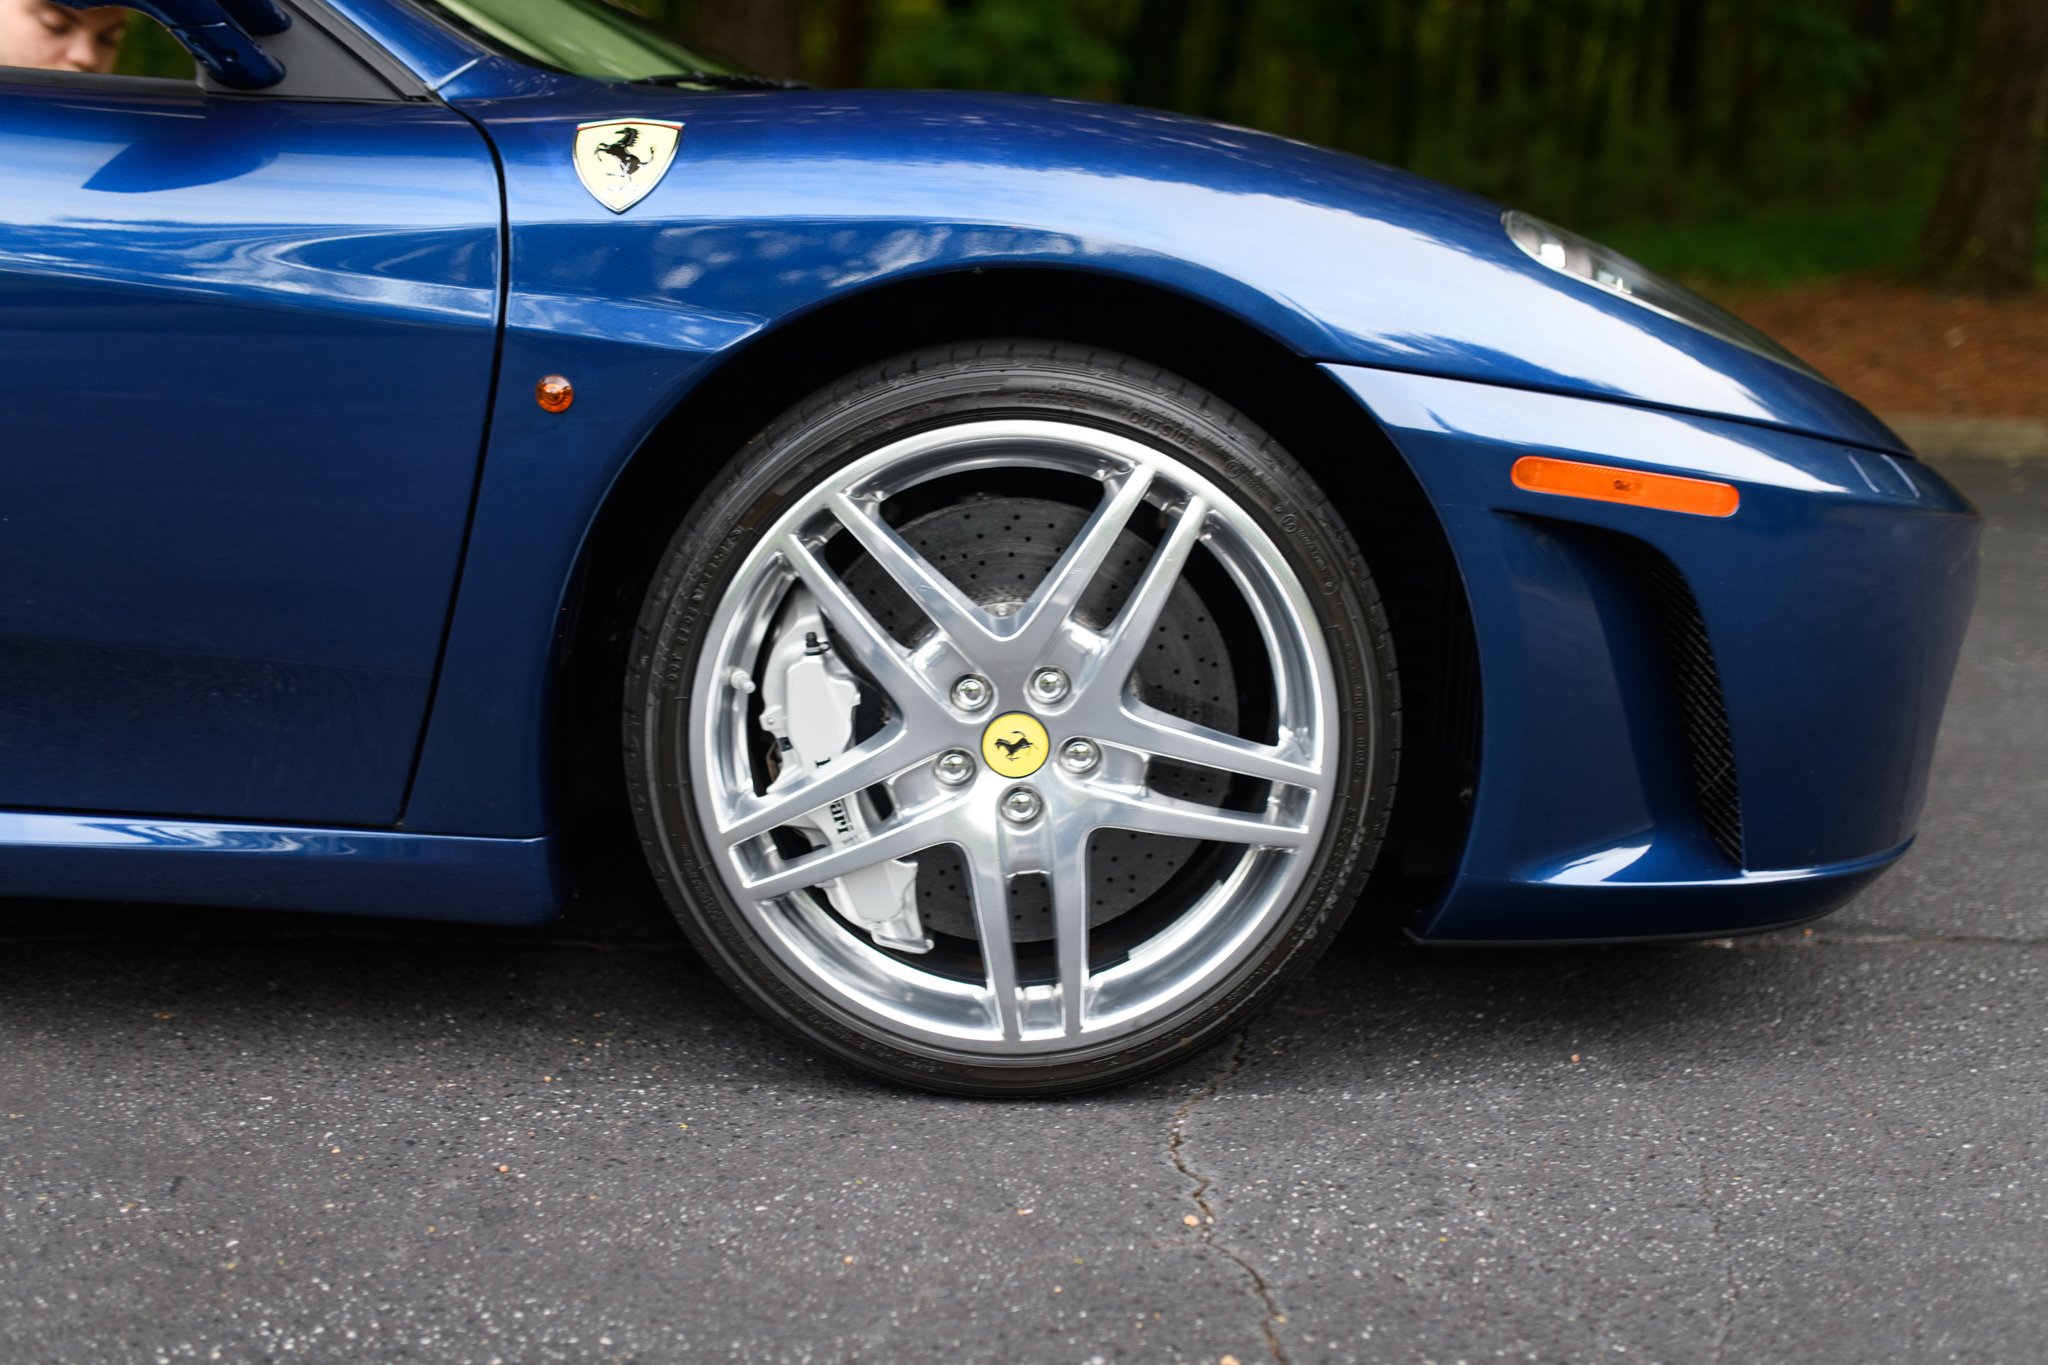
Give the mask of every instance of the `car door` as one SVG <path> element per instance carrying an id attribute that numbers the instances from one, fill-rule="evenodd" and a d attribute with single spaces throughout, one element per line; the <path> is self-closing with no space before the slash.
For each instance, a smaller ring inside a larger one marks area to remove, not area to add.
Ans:
<path id="1" fill-rule="evenodd" d="M 497 346 L 501 192 L 488 146 L 475 127 L 420 91 L 390 90 L 357 70 L 334 97 L 210 92 L 193 83 L 0 70 L 0 807 L 146 813 L 327 825 L 388 825 L 398 820 L 429 699 L 477 474 Z"/>

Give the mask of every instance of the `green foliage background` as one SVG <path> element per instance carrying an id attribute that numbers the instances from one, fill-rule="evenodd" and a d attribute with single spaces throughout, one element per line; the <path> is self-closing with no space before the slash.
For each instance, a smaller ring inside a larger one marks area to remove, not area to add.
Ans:
<path id="1" fill-rule="evenodd" d="M 1384 159 L 1591 232 L 1669 271 L 1711 281 L 1767 285 L 1904 263 L 1943 167 L 1980 0 L 803 0 L 803 72 L 813 80 L 845 72 L 848 35 L 866 34 L 857 71 L 864 84 L 1009 89 L 1142 103 L 1221 118 Z M 705 0 L 636 0 L 687 32 Z M 2048 269 L 2048 206 L 2044 210 L 2044 269 Z"/>
<path id="2" fill-rule="evenodd" d="M 1663 268 L 1713 282 L 1772 284 L 1903 262 L 1941 171 L 1980 0 L 784 0 L 797 14 L 796 75 L 820 83 L 1013 90 L 1150 104 L 1243 123 L 1390 161 L 1594 233 Z M 637 9 L 691 37 L 712 7 L 751 0 L 630 0 Z M 139 35 L 123 65 L 145 71 L 182 60 L 163 34 Z"/>

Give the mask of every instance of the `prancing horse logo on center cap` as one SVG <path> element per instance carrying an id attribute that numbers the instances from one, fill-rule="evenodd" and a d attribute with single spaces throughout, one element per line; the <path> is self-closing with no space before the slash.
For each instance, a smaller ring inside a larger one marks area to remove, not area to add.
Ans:
<path id="1" fill-rule="evenodd" d="M 1048 733 L 1040 722 L 1026 713 L 1014 712 L 995 717 L 985 729 L 982 740 L 983 759 L 993 771 L 1006 778 L 1017 779 L 1028 777 L 1039 769 L 1045 760 L 1050 743 Z"/>
<path id="2" fill-rule="evenodd" d="M 603 206 L 619 214 L 640 201 L 661 181 L 676 158 L 683 130 L 682 123 L 639 119 L 622 119 L 578 124 L 573 145 L 573 163 L 583 185 Z"/>

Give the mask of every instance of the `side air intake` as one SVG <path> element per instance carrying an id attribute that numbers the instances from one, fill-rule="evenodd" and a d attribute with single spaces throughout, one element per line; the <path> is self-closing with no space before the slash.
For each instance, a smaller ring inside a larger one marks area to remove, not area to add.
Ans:
<path id="1" fill-rule="evenodd" d="M 1738 866 L 1742 864 L 1743 845 L 1741 807 L 1731 738 L 1720 678 L 1705 625 L 1696 600 L 1683 575 L 1662 555 L 1644 546 L 1648 593 L 1663 643 L 1678 708 L 1695 800 L 1702 819 L 1720 849 Z"/>

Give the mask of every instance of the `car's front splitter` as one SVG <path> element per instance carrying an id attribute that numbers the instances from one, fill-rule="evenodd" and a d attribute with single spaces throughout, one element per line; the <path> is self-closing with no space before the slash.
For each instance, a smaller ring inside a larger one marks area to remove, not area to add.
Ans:
<path id="1" fill-rule="evenodd" d="M 1436 506 L 1470 599 L 1481 672 L 1481 759 L 1463 858 L 1440 898 L 1411 927 L 1420 938 L 1462 940 L 1602 939 L 1716 934 L 1771 927 L 1832 909 L 1905 850 L 1915 828 L 1939 720 L 1974 594 L 1978 519 L 1965 500 L 1925 464 L 1761 426 L 1384 370 L 1329 366 L 1393 440 Z M 1529 455 L 1726 483 L 1740 495 L 1734 514 L 1715 517 L 1519 488 L 1511 471 Z"/>

